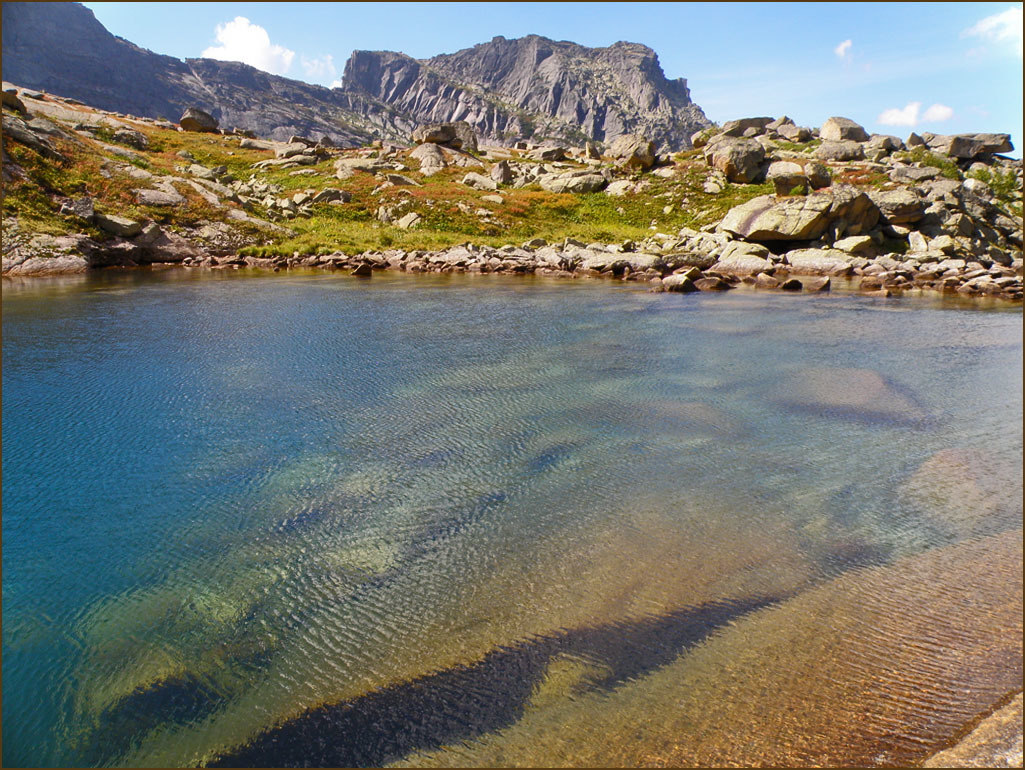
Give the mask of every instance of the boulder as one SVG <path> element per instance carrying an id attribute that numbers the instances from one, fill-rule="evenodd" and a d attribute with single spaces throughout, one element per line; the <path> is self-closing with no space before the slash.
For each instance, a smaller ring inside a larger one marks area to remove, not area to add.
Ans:
<path id="1" fill-rule="evenodd" d="M 162 186 L 158 189 L 133 189 L 138 204 L 159 207 L 175 206 L 180 205 L 186 201 L 185 197 L 176 191 L 172 185 L 168 184 Z"/>
<path id="2" fill-rule="evenodd" d="M 26 109 L 24 104 L 18 97 L 15 89 L 10 89 L 2 91 L 2 105 L 9 108 L 13 109 L 18 112 L 26 113 Z"/>
<path id="3" fill-rule="evenodd" d="M 138 221 L 114 215 L 103 214 L 97 212 L 94 217 L 97 224 L 104 230 L 115 235 L 122 237 L 131 237 L 139 234 L 142 230 L 142 224 Z"/>
<path id="4" fill-rule="evenodd" d="M 597 191 L 605 187 L 608 181 L 600 174 L 592 173 L 571 172 L 565 174 L 542 176 L 539 183 L 542 188 L 551 192 L 586 193 Z"/>
<path id="5" fill-rule="evenodd" d="M 417 128 L 412 134 L 411 139 L 417 143 L 429 143 L 443 145 L 469 152 L 476 152 L 478 148 L 477 137 L 470 124 L 465 121 L 458 121 L 454 122 L 426 124 Z"/>
<path id="6" fill-rule="evenodd" d="M 420 184 L 411 178 L 401 174 L 394 173 L 386 174 L 386 180 L 392 184 L 398 186 L 421 186 Z"/>
<path id="7" fill-rule="evenodd" d="M 837 161 L 843 161 L 860 160 L 864 158 L 863 143 L 846 140 L 844 141 L 825 141 L 818 147 L 814 151 L 814 156 L 822 160 Z"/>
<path id="8" fill-rule="evenodd" d="M 808 142 L 812 137 L 811 131 L 806 127 L 801 127 L 788 123 L 780 126 L 776 131 L 780 136 L 792 142 Z"/>
<path id="9" fill-rule="evenodd" d="M 92 221 L 95 212 L 93 199 L 86 197 L 80 199 L 67 201 L 63 203 L 60 209 L 60 213 L 67 216 L 71 216 L 86 221 Z"/>
<path id="10" fill-rule="evenodd" d="M 797 273 L 838 276 L 848 275 L 852 272 L 851 255 L 837 249 L 800 249 L 788 252 L 784 255 L 792 272 Z"/>
<path id="11" fill-rule="evenodd" d="M 800 186 L 806 191 L 809 186 L 809 182 L 804 172 L 804 168 L 799 164 L 791 161 L 777 161 L 770 164 L 766 174 L 766 181 L 774 183 L 776 196 L 786 196 L 794 188 Z"/>
<path id="12" fill-rule="evenodd" d="M 915 223 L 922 219 L 925 208 L 924 203 L 919 196 L 907 189 L 898 189 L 896 190 L 869 190 L 867 195 L 879 210 L 882 221 L 891 225 L 899 225 Z"/>
<path id="13" fill-rule="evenodd" d="M 766 117 L 754 117 L 728 121 L 724 123 L 720 132 L 723 136 L 732 137 L 752 137 L 761 134 L 767 126 L 774 122 L 772 118 Z M 754 128 L 754 133 L 747 133 Z"/>
<path id="14" fill-rule="evenodd" d="M 139 150 L 147 150 L 149 146 L 148 138 L 142 133 L 136 130 L 128 128 L 121 128 L 114 132 L 112 139 L 117 142 L 128 145 Z"/>
<path id="15" fill-rule="evenodd" d="M 729 283 L 715 276 L 697 279 L 699 280 L 694 281 L 694 285 L 698 290 L 703 292 L 710 291 L 725 291 L 733 288 Z"/>
<path id="16" fill-rule="evenodd" d="M 527 154 L 527 158 L 540 161 L 560 161 L 566 159 L 566 149 L 561 146 L 549 146 L 537 148 Z"/>
<path id="17" fill-rule="evenodd" d="M 609 184 L 605 191 L 607 195 L 616 196 L 622 196 L 629 192 L 634 191 L 634 184 L 629 180 L 616 180 Z"/>
<path id="18" fill-rule="evenodd" d="M 356 157 L 354 158 L 341 158 L 335 161 L 334 166 L 336 173 L 336 177 L 340 179 L 346 179 L 352 177 L 355 171 L 360 171 L 370 173 L 385 169 L 391 169 L 392 165 L 387 161 L 371 158 Z M 260 163 L 271 164 L 275 164 L 281 161 L 263 161 Z M 295 160 L 293 159 L 280 159 L 284 161 Z"/>
<path id="19" fill-rule="evenodd" d="M 178 124 L 186 131 L 201 132 L 216 132 L 218 128 L 218 121 L 210 114 L 196 107 L 188 107 L 184 112 Z"/>
<path id="20" fill-rule="evenodd" d="M 646 170 L 653 166 L 656 158 L 655 145 L 645 137 L 635 134 L 626 134 L 618 137 L 609 145 L 606 151 L 606 155 L 615 161 L 617 165 L 624 166 L 631 169 Z"/>
<path id="21" fill-rule="evenodd" d="M 710 268 L 717 272 L 730 275 L 754 275 L 772 269 L 772 264 L 768 259 L 769 251 L 764 245 L 735 241 L 728 244 L 722 251 L 717 262 Z"/>
<path id="22" fill-rule="evenodd" d="M 926 146 L 934 152 L 961 159 L 969 159 L 995 153 L 1004 153 L 1013 151 L 1013 145 L 1008 134 L 975 134 L 935 135 L 924 131 L 922 138 Z"/>
<path id="23" fill-rule="evenodd" d="M 494 165 L 488 175 L 499 185 L 508 184 L 513 180 L 514 176 L 513 172 L 509 164 L 506 160 L 502 160 Z"/>
<path id="24" fill-rule="evenodd" d="M 829 221 L 829 214 L 832 203 L 831 196 L 824 194 L 813 194 L 806 197 L 795 197 L 778 200 L 773 196 L 759 196 L 730 210 L 719 225 L 722 230 L 740 238 L 753 241 L 794 240 L 814 240 L 823 234 Z"/>
<path id="25" fill-rule="evenodd" d="M 761 144 L 751 139 L 743 138 L 728 138 L 707 147 L 705 154 L 706 161 L 725 175 L 728 181 L 736 183 L 749 183 L 755 180 L 761 171 L 761 165 L 765 156 L 765 151 Z"/>
<path id="26" fill-rule="evenodd" d="M 409 212 L 397 220 L 396 225 L 402 229 L 413 229 L 419 224 L 422 218 L 417 212 Z"/>
<path id="27" fill-rule="evenodd" d="M 661 286 L 663 290 L 670 292 L 688 293 L 695 292 L 699 290 L 695 285 L 691 277 L 685 274 L 673 274 L 662 279 Z"/>
<path id="28" fill-rule="evenodd" d="M 351 193 L 347 191 L 336 188 L 326 188 L 313 195 L 312 202 L 317 203 L 328 203 L 337 201 L 344 203 L 351 200 Z"/>
<path id="29" fill-rule="evenodd" d="M 431 176 L 444 168 L 447 164 L 444 154 L 440 148 L 434 143 L 425 143 L 420 145 L 410 152 L 409 157 L 420 161 L 420 171 L 425 176 Z"/>
<path id="30" fill-rule="evenodd" d="M 935 453 L 916 470 L 900 489 L 899 500 L 903 508 L 947 532 L 964 537 L 991 533 L 1016 512 L 1019 520 L 1022 502 L 1021 473 L 1003 458 L 991 456 L 977 449 L 961 448 L 948 448 Z"/>
<path id="31" fill-rule="evenodd" d="M 869 196 L 863 191 L 853 186 L 845 184 L 834 184 L 827 193 L 815 193 L 819 195 L 828 194 L 832 199 L 829 215 L 830 226 L 834 231 L 834 239 L 847 235 L 856 235 L 870 231 L 879 221 L 880 211 Z"/>
<path id="32" fill-rule="evenodd" d="M 814 162 L 804 164 L 804 172 L 812 188 L 817 190 L 822 188 L 829 187 L 832 183 L 832 178 L 828 167 L 822 163 Z"/>
<path id="33" fill-rule="evenodd" d="M 497 183 L 492 179 L 484 176 L 475 172 L 470 172 L 465 175 L 461 181 L 465 185 L 480 190 L 496 191 L 498 187 Z"/>
<path id="34" fill-rule="evenodd" d="M 865 142 L 870 138 L 863 127 L 852 120 L 842 117 L 829 117 L 820 128 L 819 135 L 823 142 L 842 142 L 846 141 Z"/>
<path id="35" fill-rule="evenodd" d="M 890 172 L 889 176 L 892 181 L 907 184 L 915 184 L 937 178 L 941 173 L 940 169 L 933 167 L 927 167 L 897 166 Z"/>
<path id="36" fill-rule="evenodd" d="M 917 423 L 927 418 L 927 414 L 918 401 L 903 388 L 874 370 L 850 368 L 815 367 L 798 370 L 779 384 L 779 400 L 789 407 L 844 418 L 864 421 L 885 420 L 889 422 Z"/>
<path id="37" fill-rule="evenodd" d="M 277 143 L 255 139 L 250 137 L 242 137 L 239 144 L 240 149 L 245 149 L 268 150 L 275 151 L 279 147 Z"/>
<path id="38" fill-rule="evenodd" d="M 888 153 L 891 152 L 905 149 L 904 142 L 897 137 L 890 135 L 872 134 L 867 142 L 866 147 L 872 149 L 882 149 Z"/>

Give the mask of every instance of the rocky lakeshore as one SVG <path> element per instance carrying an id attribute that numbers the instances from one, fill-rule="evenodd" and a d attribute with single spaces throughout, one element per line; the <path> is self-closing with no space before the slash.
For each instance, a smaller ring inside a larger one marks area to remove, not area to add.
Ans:
<path id="1" fill-rule="evenodd" d="M 766 290 L 824 290 L 833 278 L 853 279 L 862 291 L 882 296 L 917 290 L 1022 300 L 1022 162 L 1000 155 L 1012 149 L 1007 134 L 871 136 L 851 119 L 831 117 L 819 130 L 796 126 L 787 118 L 747 118 L 694 134 L 692 151 L 662 156 L 644 136 L 624 135 L 605 146 L 520 143 L 512 148 L 482 148 L 468 123 L 424 125 L 411 134 L 412 149 L 378 142 L 369 147 L 345 149 L 301 136 L 279 143 L 220 129 L 215 118 L 189 108 L 177 125 L 93 109 L 71 100 L 4 84 L 4 169 L 5 197 L 2 274 L 13 277 L 161 263 L 193 267 L 327 268 L 368 276 L 374 271 L 520 273 L 643 281 L 659 292 L 723 291 L 742 283 Z M 532 216 L 549 234 L 587 225 L 586 206 L 610 217 L 606 237 L 621 217 L 639 237 L 595 240 L 571 236 L 503 242 L 503 233 L 530 232 Z M 330 236 L 345 216 L 361 227 L 360 248 L 340 248 Z M 72 171 L 75 189 L 61 188 L 46 176 L 54 169 Z M 169 152 L 174 140 L 200 147 Z M 468 230 L 483 236 L 450 244 Z M 637 217 L 653 215 L 643 231 Z M 411 236 L 421 248 L 402 248 Z"/>

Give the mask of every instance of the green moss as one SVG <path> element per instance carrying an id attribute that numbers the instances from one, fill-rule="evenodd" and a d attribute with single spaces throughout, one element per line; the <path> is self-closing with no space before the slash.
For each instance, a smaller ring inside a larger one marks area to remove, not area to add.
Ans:
<path id="1" fill-rule="evenodd" d="M 953 180 L 962 180 L 963 176 L 955 161 L 932 152 L 921 146 L 916 146 L 910 151 L 899 153 L 895 157 L 908 163 L 920 163 L 924 166 L 933 167 L 939 169 L 942 177 Z"/>
<path id="2" fill-rule="evenodd" d="M 996 197 L 1003 202 L 1010 203 L 1013 199 L 1015 191 L 1019 190 L 1017 177 L 1013 170 L 1009 169 L 1002 171 L 998 168 L 987 169 L 971 172 L 968 176 L 986 183 L 991 189 Z"/>

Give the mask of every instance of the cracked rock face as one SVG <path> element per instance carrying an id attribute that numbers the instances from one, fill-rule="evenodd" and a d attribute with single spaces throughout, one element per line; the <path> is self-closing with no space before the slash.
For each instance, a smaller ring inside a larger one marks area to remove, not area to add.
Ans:
<path id="1" fill-rule="evenodd" d="M 500 37 L 469 49 L 420 61 L 395 52 L 355 51 L 347 63 L 341 87 L 331 89 L 271 75 L 244 64 L 206 59 L 179 59 L 152 53 L 110 34 L 85 7 L 72 3 L 16 3 L 3 5 L 3 78 L 19 85 L 71 97 L 100 108 L 138 115 L 176 119 L 189 106 L 206 112 L 222 127 L 249 130 L 261 137 L 286 142 L 292 135 L 326 137 L 340 147 L 356 147 L 375 137 L 407 142 L 412 131 L 423 124 L 466 121 L 476 134 L 490 144 L 511 142 L 518 138 L 554 138 L 580 145 L 585 139 L 609 141 L 622 134 L 637 133 L 652 139 L 660 151 L 688 148 L 690 135 L 711 124 L 691 98 L 685 79 L 666 80 L 655 52 L 643 45 L 620 42 L 606 48 L 590 48 L 534 36 L 511 40 Z"/>

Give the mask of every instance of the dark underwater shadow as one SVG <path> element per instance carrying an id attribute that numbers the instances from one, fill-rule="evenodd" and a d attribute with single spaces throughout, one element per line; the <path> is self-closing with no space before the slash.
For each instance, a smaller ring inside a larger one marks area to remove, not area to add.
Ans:
<path id="1" fill-rule="evenodd" d="M 568 655 L 594 662 L 599 675 L 580 685 L 580 691 L 607 690 L 667 664 L 685 650 L 735 618 L 778 601 L 785 597 L 762 598 L 743 601 L 716 602 L 655 617 L 572 630 L 526 640 L 493 650 L 475 664 L 458 666 L 378 690 L 348 701 L 322 706 L 265 731 L 248 744 L 223 753 L 208 764 L 213 767 L 380 766 L 418 750 L 433 750 L 512 725 L 521 717 L 537 685 L 543 680 L 549 663 L 558 655 Z"/>

